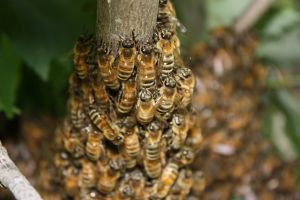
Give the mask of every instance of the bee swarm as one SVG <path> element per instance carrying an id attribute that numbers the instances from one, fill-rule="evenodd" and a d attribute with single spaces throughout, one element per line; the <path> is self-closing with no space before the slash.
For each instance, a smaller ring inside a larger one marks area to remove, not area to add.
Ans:
<path id="1" fill-rule="evenodd" d="M 74 48 L 74 56 L 75 71 L 71 75 L 69 81 L 69 89 L 70 97 L 68 101 L 69 114 L 65 119 L 63 125 L 56 130 L 55 147 L 56 151 L 54 161 L 56 175 L 54 179 L 61 193 L 61 198 L 82 199 L 187 199 L 191 192 L 194 182 L 198 185 L 202 181 L 200 191 L 204 189 L 202 172 L 196 172 L 198 176 L 192 176 L 195 172 L 189 167 L 192 163 L 202 141 L 200 130 L 196 123 L 197 117 L 193 110 L 191 103 L 195 82 L 194 76 L 191 70 L 183 65 L 180 55 L 180 42 L 176 34 L 176 17 L 174 9 L 170 1 L 160 0 L 160 6 L 157 21 L 157 27 L 152 40 L 147 42 L 135 41 L 134 34 L 121 40 L 117 53 L 112 52 L 110 45 L 102 41 L 98 46 L 93 37 L 83 37 L 79 38 Z"/>

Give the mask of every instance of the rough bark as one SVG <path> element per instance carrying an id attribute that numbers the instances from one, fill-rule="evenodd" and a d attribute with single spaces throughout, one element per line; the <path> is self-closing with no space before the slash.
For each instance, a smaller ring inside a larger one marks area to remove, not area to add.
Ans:
<path id="1" fill-rule="evenodd" d="M 98 43 L 101 40 L 113 44 L 113 46 L 117 45 L 121 37 L 131 37 L 133 30 L 137 40 L 146 40 L 150 38 L 153 32 L 154 27 L 155 27 L 159 1 L 157 0 L 97 0 L 97 9 L 96 32 L 96 36 Z"/>
<path id="2" fill-rule="evenodd" d="M 42 199 L 38 193 L 36 191 L 31 185 L 28 180 L 24 177 L 13 162 L 9 157 L 6 150 L 2 145 L 0 140 L 0 182 L 3 186 L 8 188 L 13 194 L 17 200 L 40 200 Z"/>

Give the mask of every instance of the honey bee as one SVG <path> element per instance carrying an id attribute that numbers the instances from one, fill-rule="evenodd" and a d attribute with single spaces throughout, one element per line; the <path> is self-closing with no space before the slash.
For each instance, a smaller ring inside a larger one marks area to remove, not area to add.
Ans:
<path id="1" fill-rule="evenodd" d="M 78 158 L 83 156 L 84 154 L 84 145 L 82 139 L 83 141 L 83 135 L 82 137 L 81 133 L 69 132 L 70 133 L 66 133 L 64 137 L 64 146 L 67 152 L 69 152 L 74 158 Z"/>
<path id="2" fill-rule="evenodd" d="M 75 96 L 71 96 L 68 101 L 68 107 L 70 115 L 70 118 L 71 122 L 75 128 L 79 129 L 83 127 L 84 127 L 85 123 L 85 116 L 83 103 L 76 97 Z"/>
<path id="3" fill-rule="evenodd" d="M 187 122 L 187 118 L 183 115 L 179 114 L 174 114 L 171 124 L 172 138 L 172 145 L 171 143 L 172 148 L 176 149 L 180 149 L 185 142 L 186 138 L 187 138 L 187 134 L 189 127 Z"/>
<path id="4" fill-rule="evenodd" d="M 179 103 L 178 103 L 180 108 L 184 108 L 189 105 L 192 99 L 193 94 L 195 85 L 195 78 L 191 70 L 187 68 L 179 68 L 175 77 L 177 82 L 179 86 L 182 91 L 182 97 Z"/>
<path id="5" fill-rule="evenodd" d="M 87 37 L 83 36 L 79 38 L 76 43 L 73 52 L 74 50 L 74 60 L 75 68 L 77 75 L 80 79 L 86 79 L 88 75 L 89 68 L 87 63 L 86 60 L 91 50 L 91 43 L 92 37 Z"/>
<path id="6" fill-rule="evenodd" d="M 206 183 L 204 175 L 205 174 L 201 171 L 197 171 L 193 173 L 193 182 L 194 182 L 192 186 L 192 190 L 193 194 L 199 195 L 202 194 L 205 188 Z"/>
<path id="7" fill-rule="evenodd" d="M 68 153 L 63 151 L 64 152 L 62 152 L 55 154 L 54 158 L 54 162 L 55 166 L 59 169 L 63 169 L 68 167 L 69 165 L 70 167 L 71 162 L 70 164 L 70 159 Z"/>
<path id="8" fill-rule="evenodd" d="M 135 157 L 130 156 L 127 152 L 125 147 L 124 147 L 122 148 L 121 148 L 120 152 L 124 160 L 126 169 L 131 169 L 135 167 L 137 163 L 137 158 Z"/>
<path id="9" fill-rule="evenodd" d="M 87 142 L 85 148 L 86 154 L 89 159 L 93 161 L 97 161 L 100 157 L 104 155 L 104 147 L 101 141 L 101 136 L 99 132 L 93 131 L 95 132 L 90 132 L 88 133 Z"/>
<path id="10" fill-rule="evenodd" d="M 176 49 L 176 45 L 174 42 L 173 37 L 173 33 L 166 29 L 163 29 L 161 33 L 161 38 L 157 43 L 157 48 L 161 53 L 159 64 L 160 69 L 160 73 L 162 77 L 166 77 L 172 73 L 174 69 L 175 63 L 175 58 L 174 53 Z M 177 41 L 176 39 L 177 43 L 179 40 Z"/>
<path id="11" fill-rule="evenodd" d="M 119 162 L 118 162 L 115 160 L 111 160 L 107 166 L 105 166 L 104 170 L 99 178 L 97 185 L 98 190 L 102 193 L 104 194 L 108 194 L 114 190 L 116 186 L 116 184 L 121 175 L 120 171 L 122 167 Z"/>
<path id="12" fill-rule="evenodd" d="M 96 55 L 97 60 L 98 68 L 101 76 L 103 80 L 105 85 L 114 90 L 118 89 L 120 86 L 119 79 L 118 81 L 117 75 L 115 71 L 112 67 L 112 66 L 114 59 L 114 58 L 109 49 L 106 45 L 102 44 L 97 50 L 97 57 Z"/>
<path id="13" fill-rule="evenodd" d="M 162 199 L 167 196 L 171 188 L 175 182 L 178 176 L 179 165 L 174 162 L 169 162 L 165 167 L 163 170 L 159 179 L 158 182 L 153 185 L 153 189 L 152 194 L 151 196 L 155 198 Z"/>
<path id="14" fill-rule="evenodd" d="M 160 0 L 159 3 L 159 10 L 157 18 L 158 26 L 161 27 L 166 27 L 170 28 L 174 31 L 176 31 L 176 22 L 177 22 L 175 9 L 170 1 L 171 0 Z"/>
<path id="15" fill-rule="evenodd" d="M 130 184 L 126 181 L 122 180 L 122 182 L 121 182 L 117 192 L 117 198 L 114 199 L 121 200 L 129 200 L 133 199 L 134 195 L 134 191 Z"/>
<path id="16" fill-rule="evenodd" d="M 143 124 L 147 124 L 151 122 L 153 120 L 155 112 L 155 102 L 153 98 L 152 94 L 149 90 L 145 89 L 142 89 L 139 94 L 139 96 L 136 107 L 136 117 L 139 123 Z"/>
<path id="17" fill-rule="evenodd" d="M 84 109 L 88 109 L 94 102 L 94 98 L 91 87 L 89 83 L 90 82 L 83 82 L 81 86 L 82 94 L 82 98 Z"/>
<path id="18" fill-rule="evenodd" d="M 197 126 L 195 126 L 191 128 L 188 133 L 188 137 L 186 143 L 189 146 L 194 149 L 195 152 L 198 152 L 200 148 L 203 141 L 203 137 L 201 132 L 201 128 Z"/>
<path id="19" fill-rule="evenodd" d="M 140 88 L 150 89 L 155 87 L 156 83 L 156 72 L 155 67 L 157 62 L 154 53 L 153 48 L 149 43 L 142 45 L 141 50 L 141 55 L 140 53 L 137 57 L 138 73 L 138 83 Z"/>
<path id="20" fill-rule="evenodd" d="M 177 160 L 180 165 L 185 166 L 190 164 L 194 161 L 195 155 L 193 151 L 190 147 L 186 146 L 184 146 L 181 151 L 176 154 L 176 156 L 175 156 Z"/>
<path id="21" fill-rule="evenodd" d="M 68 167 L 70 168 L 65 169 L 63 173 L 64 173 L 64 178 L 63 185 L 64 183 L 64 188 L 67 194 L 71 196 L 76 196 L 79 190 L 78 186 L 79 178 L 79 170 L 77 168 L 73 167 Z"/>
<path id="22" fill-rule="evenodd" d="M 92 86 L 95 98 L 96 103 L 97 103 L 100 108 L 107 108 L 109 104 L 109 99 L 108 92 L 106 90 L 105 85 L 101 79 L 97 78 L 96 77 L 93 81 L 93 82 Z"/>
<path id="23" fill-rule="evenodd" d="M 130 173 L 130 184 L 134 191 L 135 197 L 135 199 L 145 199 L 144 196 L 145 178 L 142 172 L 141 171 L 136 169 Z"/>
<path id="24" fill-rule="evenodd" d="M 133 73 L 137 51 L 135 47 L 135 43 L 134 40 L 130 39 L 126 39 L 121 42 L 121 48 L 119 48 L 118 52 L 118 56 L 115 61 L 115 65 L 117 69 L 118 74 L 118 78 L 123 81 L 127 80 L 131 75 Z"/>
<path id="25" fill-rule="evenodd" d="M 181 169 L 183 170 L 180 170 L 178 177 L 172 189 L 172 193 L 179 194 L 179 196 L 184 197 L 185 197 L 189 194 L 193 184 L 193 174 L 191 170 L 185 169 Z M 183 197 L 182 199 L 184 199 Z"/>
<path id="26" fill-rule="evenodd" d="M 137 158 L 140 152 L 140 144 L 138 134 L 138 130 L 136 126 L 133 131 L 127 131 L 125 135 L 124 144 L 125 149 L 128 156 Z"/>
<path id="27" fill-rule="evenodd" d="M 91 188 L 95 186 L 96 186 L 96 184 L 98 176 L 98 172 L 96 168 L 95 167 L 94 163 L 87 160 L 83 160 L 82 163 L 82 167 L 80 179 L 80 186 L 84 188 Z"/>
<path id="28" fill-rule="evenodd" d="M 147 174 L 150 178 L 158 178 L 160 175 L 162 170 L 162 166 L 160 160 L 161 159 L 153 160 L 144 159 L 144 167 Z"/>
<path id="29" fill-rule="evenodd" d="M 174 78 L 170 77 L 168 77 L 164 80 L 164 84 L 160 89 L 160 96 L 157 101 L 156 104 L 156 117 L 161 118 L 162 115 L 163 117 L 166 113 L 170 113 L 173 111 L 177 94 L 176 82 Z"/>
<path id="30" fill-rule="evenodd" d="M 102 114 L 96 110 L 97 109 L 92 108 L 89 113 L 89 116 L 94 125 L 100 130 L 101 130 L 106 139 L 107 139 L 116 145 L 120 145 L 124 140 L 124 136 L 118 131 L 113 129 L 113 128 L 108 120 L 106 115 Z"/>
<path id="31" fill-rule="evenodd" d="M 136 101 L 136 83 L 134 79 L 129 79 L 129 80 L 123 83 L 122 86 L 123 86 L 121 92 L 118 103 L 117 104 L 117 111 L 120 113 L 125 114 L 131 111 Z"/>

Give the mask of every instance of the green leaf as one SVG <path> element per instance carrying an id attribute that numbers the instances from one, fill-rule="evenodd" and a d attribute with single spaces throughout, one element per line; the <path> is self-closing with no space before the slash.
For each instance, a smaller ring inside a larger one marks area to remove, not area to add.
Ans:
<path id="1" fill-rule="evenodd" d="M 282 9 L 278 14 L 274 16 L 267 26 L 265 27 L 263 33 L 265 38 L 266 37 L 270 37 L 279 36 L 284 33 L 287 29 L 295 25 L 300 22 L 300 13 L 293 9 Z"/>
<path id="2" fill-rule="evenodd" d="M 300 27 L 298 26 L 289 31 L 284 33 L 281 37 L 273 39 L 262 39 L 261 43 L 258 49 L 257 54 L 260 58 L 265 59 L 266 59 L 277 65 L 286 66 L 297 66 L 300 62 Z"/>
<path id="3" fill-rule="evenodd" d="M 16 98 L 16 94 L 20 77 L 21 61 L 12 44 L 9 39 L 5 35 L 1 35 L 0 38 L 0 111 L 4 111 L 8 118 L 12 118 L 14 115 L 20 113 L 19 109 L 15 106 Z"/>
<path id="4" fill-rule="evenodd" d="M 207 0 L 206 3 L 207 23 L 208 28 L 211 29 L 220 26 L 231 26 L 236 18 L 244 11 L 251 1 L 252 0 Z"/>
<path id="5" fill-rule="evenodd" d="M 0 12 L 3 16 L 0 17 L 0 23 L 1 31 L 7 34 L 11 39 L 17 51 L 26 62 L 43 80 L 47 80 L 49 76 L 50 66 L 50 62 L 54 59 L 63 54 L 72 50 L 73 43 L 78 36 L 87 30 L 92 31 L 94 26 L 95 16 L 96 1 L 88 0 L 89 1 L 55 0 L 50 1 L 28 0 L 9 0 L 7 1 L 0 1 Z"/>

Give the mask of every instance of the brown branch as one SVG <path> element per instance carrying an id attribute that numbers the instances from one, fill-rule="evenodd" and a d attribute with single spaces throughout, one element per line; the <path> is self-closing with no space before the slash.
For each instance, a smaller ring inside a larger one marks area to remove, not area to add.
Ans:
<path id="1" fill-rule="evenodd" d="M 115 46 L 117 44 L 121 37 L 127 37 L 131 36 L 133 29 L 137 40 L 146 40 L 150 38 L 153 32 L 156 23 L 156 19 L 158 11 L 158 6 L 159 0 L 97 0 L 97 9 L 96 32 L 96 38 L 98 42 L 102 39 L 106 42 L 111 43 Z"/>
<path id="2" fill-rule="evenodd" d="M 234 27 L 234 31 L 239 34 L 244 32 L 250 29 L 265 12 L 266 12 L 273 2 L 273 0 L 252 0 L 252 1 L 248 7 L 246 9 L 237 19 L 233 26 Z"/>

